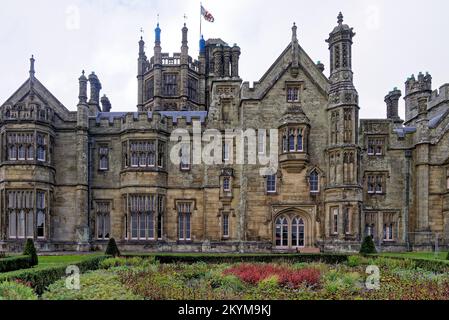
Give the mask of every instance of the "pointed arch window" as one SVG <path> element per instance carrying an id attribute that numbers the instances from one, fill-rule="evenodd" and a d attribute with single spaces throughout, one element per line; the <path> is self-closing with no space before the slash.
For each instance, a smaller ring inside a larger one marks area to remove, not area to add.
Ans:
<path id="1" fill-rule="evenodd" d="M 297 217 L 292 220 L 292 231 L 291 235 L 292 239 L 292 246 L 295 247 L 304 247 L 305 245 L 305 227 L 304 220 L 301 218 Z"/>
<path id="2" fill-rule="evenodd" d="M 310 174 L 309 180 L 310 184 L 310 192 L 313 193 L 319 193 L 320 190 L 319 185 L 319 174 L 315 168 Z"/>
<path id="3" fill-rule="evenodd" d="M 290 129 L 289 132 L 289 150 L 290 152 L 294 152 L 296 151 L 295 144 L 295 131 L 294 129 Z"/>
<path id="4" fill-rule="evenodd" d="M 286 217 L 279 217 L 276 221 L 276 246 L 279 247 L 288 247 L 288 234 L 289 230 L 288 226 L 288 221 Z"/>
<path id="5" fill-rule="evenodd" d="M 302 152 L 303 150 L 303 131 L 300 129 L 298 129 L 297 140 L 297 151 Z"/>

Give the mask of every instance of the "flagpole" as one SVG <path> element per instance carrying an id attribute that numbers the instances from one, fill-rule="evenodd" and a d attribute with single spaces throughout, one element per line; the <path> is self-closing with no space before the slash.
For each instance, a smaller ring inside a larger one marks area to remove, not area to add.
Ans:
<path id="1" fill-rule="evenodd" d="M 201 41 L 202 33 L 202 2 L 200 2 L 200 39 Z"/>

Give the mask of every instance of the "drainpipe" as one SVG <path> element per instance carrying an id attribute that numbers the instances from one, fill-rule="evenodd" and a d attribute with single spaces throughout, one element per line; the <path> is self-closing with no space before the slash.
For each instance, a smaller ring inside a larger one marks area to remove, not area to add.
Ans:
<path id="1" fill-rule="evenodd" d="M 89 242 L 92 246 L 92 240 L 93 240 L 92 236 L 91 223 L 91 208 L 92 194 L 91 196 L 92 189 L 91 185 L 92 181 L 92 162 L 93 164 L 92 157 L 93 153 L 92 150 L 94 143 L 94 139 L 90 137 L 88 137 L 88 212 L 87 210 L 88 220 L 89 238 Z"/>
<path id="2" fill-rule="evenodd" d="M 405 195 L 404 218 L 404 238 L 406 244 L 407 250 L 407 251 L 411 251 L 412 250 L 410 242 L 409 233 L 409 221 L 410 199 L 410 179 L 411 163 L 412 151 L 410 150 L 406 150 L 405 152 L 406 168 L 406 176 L 405 183 L 406 181 L 405 191 Z"/>

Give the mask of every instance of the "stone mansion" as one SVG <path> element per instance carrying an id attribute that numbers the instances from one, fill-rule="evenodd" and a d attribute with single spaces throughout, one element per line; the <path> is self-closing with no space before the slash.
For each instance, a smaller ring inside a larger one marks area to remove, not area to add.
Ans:
<path id="1" fill-rule="evenodd" d="M 162 52 L 162 31 L 157 24 L 153 57 L 146 56 L 144 39 L 140 39 L 137 67 L 138 94 L 136 113 L 112 112 L 110 99 L 100 94 L 102 86 L 96 73 L 79 77 L 79 100 L 75 111 L 69 111 L 35 76 L 35 61 L 32 57 L 29 78 L 0 108 L 0 251 L 20 251 L 26 239 L 33 238 L 40 251 L 86 251 L 104 248 L 109 238 L 114 238 L 123 251 L 212 252 L 357 251 L 364 236 L 371 235 L 382 250 L 428 249 L 437 241 L 440 246 L 449 245 L 449 84 L 433 91 L 430 74 L 413 76 L 405 82 L 405 120 L 397 113 L 401 91 L 395 88 L 385 98 L 386 117 L 382 119 L 359 119 L 359 97 L 353 82 L 352 57 L 354 30 L 345 24 L 341 13 L 337 24 L 328 37 L 330 78 L 324 75 L 325 66 L 309 57 L 298 41 L 297 26 L 293 25 L 291 41 L 261 79 L 252 86 L 241 80 L 239 73 L 240 47 L 218 39 L 201 40 L 198 60 L 189 56 L 187 27 L 182 28 L 182 52 L 171 55 Z M 255 143 L 259 155 L 275 151 L 279 166 L 272 174 L 260 175 L 261 165 L 237 164 L 230 160 L 236 151 L 235 139 L 224 141 L 221 165 L 192 164 L 184 155 L 180 165 L 169 160 L 174 143 L 169 137 L 174 130 L 182 128 L 192 132 L 196 122 L 202 130 L 213 129 L 219 131 L 256 129 L 256 141 L 248 139 L 247 147 Z M 269 150 L 270 128 L 278 132 L 278 150 Z"/>

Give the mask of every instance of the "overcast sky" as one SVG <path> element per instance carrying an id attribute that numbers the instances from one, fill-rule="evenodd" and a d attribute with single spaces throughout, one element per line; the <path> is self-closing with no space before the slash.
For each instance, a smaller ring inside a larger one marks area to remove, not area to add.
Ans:
<path id="1" fill-rule="evenodd" d="M 449 28 L 449 0 L 317 0 L 313 1 L 299 0 L 203 0 L 203 4 L 215 17 L 215 23 L 202 22 L 205 38 L 221 38 L 231 45 L 237 43 L 242 49 L 240 68 L 243 81 L 257 82 L 291 40 L 291 25 L 296 21 L 300 44 L 314 60 L 324 62 L 328 76 L 329 54 L 325 40 L 336 25 L 338 12 L 343 11 L 346 23 L 353 27 L 356 33 L 353 50 L 353 66 L 355 74 L 355 83 L 360 95 L 361 117 L 385 117 L 384 95 L 396 86 L 404 92 L 404 82 L 410 75 L 428 71 L 433 77 L 434 90 L 449 81 L 449 44 L 447 36 Z M 137 57 L 140 29 L 144 28 L 147 56 L 151 57 L 154 44 L 154 30 L 159 12 L 162 31 L 163 52 L 179 52 L 181 44 L 181 30 L 186 14 L 189 31 L 190 56 L 198 57 L 199 24 L 200 0 L 18 0 L 10 1 L 2 0 L 0 15 L 0 103 L 4 102 L 28 77 L 30 55 L 34 53 L 36 60 L 37 77 L 69 110 L 76 110 L 78 91 L 77 79 L 84 68 L 88 72 L 95 71 L 103 85 L 103 92 L 110 97 L 114 111 L 135 111 L 137 102 Z"/>

